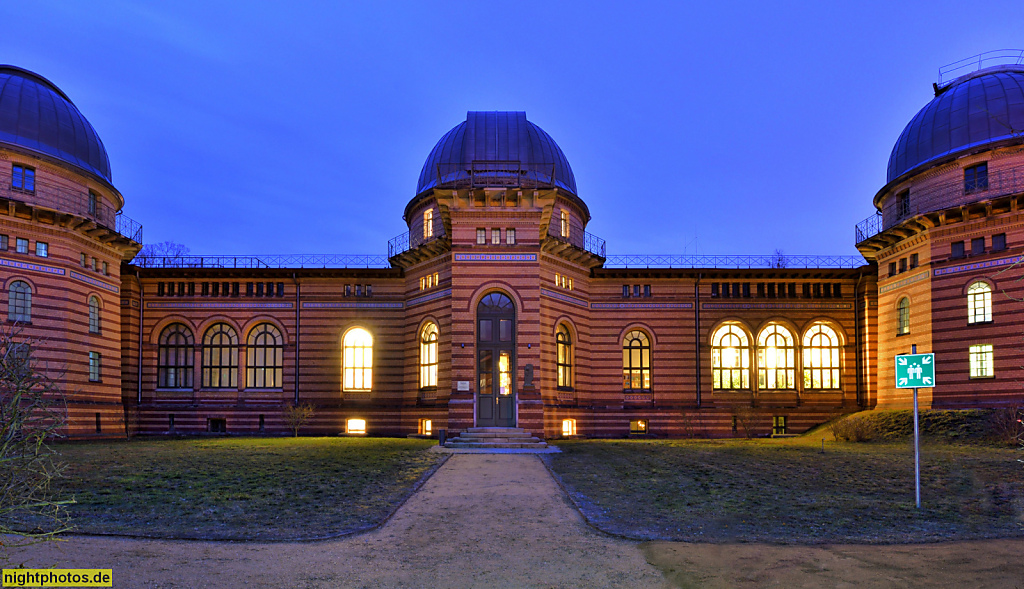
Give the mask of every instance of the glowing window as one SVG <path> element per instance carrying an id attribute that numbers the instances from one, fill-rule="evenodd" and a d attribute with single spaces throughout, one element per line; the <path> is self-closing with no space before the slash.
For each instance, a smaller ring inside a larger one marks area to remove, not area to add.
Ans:
<path id="1" fill-rule="evenodd" d="M 648 421 L 645 419 L 639 419 L 630 421 L 630 434 L 644 434 L 648 433 Z"/>
<path id="2" fill-rule="evenodd" d="M 720 327 L 712 336 L 712 369 L 713 389 L 750 389 L 750 346 L 749 339 L 745 331 L 737 325 L 729 324 Z"/>
<path id="3" fill-rule="evenodd" d="M 366 419 L 352 418 L 354 419 L 348 419 L 346 425 L 346 432 L 349 434 L 366 434 Z"/>
<path id="4" fill-rule="evenodd" d="M 424 240 L 429 239 L 433 237 L 433 208 L 424 211 L 423 216 L 423 236 Z"/>
<path id="5" fill-rule="evenodd" d="M 32 290 L 29 284 L 23 281 L 15 281 L 10 284 L 9 289 L 8 320 L 14 322 L 21 322 L 26 323 L 31 321 Z"/>
<path id="6" fill-rule="evenodd" d="M 992 289 L 986 282 L 978 281 L 970 285 L 967 295 L 968 309 L 968 323 L 992 322 Z"/>
<path id="7" fill-rule="evenodd" d="M 247 363 L 247 388 L 281 388 L 283 375 L 283 339 L 279 330 L 273 325 L 269 323 L 261 323 L 254 328 L 248 336 Z"/>
<path id="8" fill-rule="evenodd" d="M 158 346 L 158 388 L 192 388 L 193 374 L 193 336 L 186 326 L 180 323 L 175 323 L 166 327 L 161 333 Z"/>
<path id="9" fill-rule="evenodd" d="M 556 346 L 557 386 L 560 388 L 570 388 L 573 386 L 572 381 L 572 337 L 567 327 L 564 324 L 559 326 L 556 336 Z"/>
<path id="10" fill-rule="evenodd" d="M 780 325 L 774 324 L 768 326 L 759 333 L 757 340 L 757 353 L 758 385 L 760 389 L 792 389 L 796 387 L 795 380 L 795 354 L 794 337 L 788 329 Z"/>
<path id="11" fill-rule="evenodd" d="M 561 434 L 563 437 L 576 436 L 576 420 L 572 419 L 563 419 L 562 424 Z"/>
<path id="12" fill-rule="evenodd" d="M 814 325 L 804 334 L 803 341 L 804 389 L 838 389 L 840 385 L 839 375 L 840 357 L 840 350 L 839 339 L 835 331 L 826 325 L 818 323 Z"/>
<path id="13" fill-rule="evenodd" d="M 100 302 L 97 296 L 90 296 L 88 300 L 89 314 L 89 333 L 99 334 L 101 330 L 100 319 Z"/>
<path id="14" fill-rule="evenodd" d="M 372 353 L 373 339 L 369 332 L 361 328 L 354 328 L 345 334 L 343 342 L 343 391 L 370 391 L 372 386 Z"/>
<path id="15" fill-rule="evenodd" d="M 635 329 L 626 334 L 623 344 L 623 390 L 649 391 L 651 387 L 651 353 L 650 340 L 644 332 Z"/>
<path id="16" fill-rule="evenodd" d="M 238 359 L 237 335 L 234 329 L 226 323 L 216 323 L 206 330 L 203 339 L 202 366 L 202 388 L 237 388 Z"/>
<path id="17" fill-rule="evenodd" d="M 909 333 L 909 299 L 905 297 L 898 302 L 897 309 L 897 335 L 904 335 Z"/>
<path id="18" fill-rule="evenodd" d="M 994 358 L 993 345 L 989 344 L 981 344 L 977 345 L 971 345 L 969 349 L 970 373 L 970 378 L 989 378 L 994 377 Z"/>
<path id="19" fill-rule="evenodd" d="M 432 435 L 432 420 L 428 419 L 421 419 L 420 424 L 419 431 L 420 435 L 424 435 L 428 436 Z"/>
<path id="20" fill-rule="evenodd" d="M 420 387 L 437 387 L 438 362 L 438 328 L 436 324 L 431 322 L 425 325 L 420 334 Z"/>
<path id="21" fill-rule="evenodd" d="M 568 239 L 570 236 L 570 229 L 569 216 L 565 210 L 560 210 L 560 231 L 561 237 Z"/>

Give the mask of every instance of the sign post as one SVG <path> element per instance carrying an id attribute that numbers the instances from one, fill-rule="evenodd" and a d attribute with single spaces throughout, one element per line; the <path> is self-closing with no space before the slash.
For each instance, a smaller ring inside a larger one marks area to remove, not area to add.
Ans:
<path id="1" fill-rule="evenodd" d="M 913 388 L 913 409 L 914 431 L 915 465 L 915 484 L 916 506 L 919 510 L 921 506 L 920 491 L 920 467 L 919 432 L 918 387 L 929 388 L 935 386 L 935 369 L 934 354 L 917 354 L 916 344 L 912 344 L 911 355 L 896 355 L 895 360 L 895 372 L 896 388 Z"/>

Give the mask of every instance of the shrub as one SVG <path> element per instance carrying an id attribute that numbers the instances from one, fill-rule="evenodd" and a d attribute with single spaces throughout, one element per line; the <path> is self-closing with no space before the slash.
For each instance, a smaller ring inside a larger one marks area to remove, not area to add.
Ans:
<path id="1" fill-rule="evenodd" d="M 293 437 L 297 437 L 299 429 L 309 421 L 313 416 L 315 412 L 314 406 L 308 402 L 303 404 L 286 406 L 283 411 L 284 419 L 293 433 Z"/>

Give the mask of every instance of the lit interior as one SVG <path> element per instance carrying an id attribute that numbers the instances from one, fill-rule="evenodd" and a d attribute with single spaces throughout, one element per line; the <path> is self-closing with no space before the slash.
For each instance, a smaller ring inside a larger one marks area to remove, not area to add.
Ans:
<path id="1" fill-rule="evenodd" d="M 425 420 L 421 420 L 421 434 L 426 435 L 432 435 L 432 420 L 428 419 L 423 419 Z"/>
<path id="2" fill-rule="evenodd" d="M 347 421 L 347 433 L 352 434 L 366 434 L 366 419 L 360 419 L 354 418 Z"/>
<path id="3" fill-rule="evenodd" d="M 369 332 L 361 328 L 354 328 L 346 333 L 343 344 L 343 357 L 344 391 L 370 391 L 372 384 L 372 353 L 373 339 Z"/>
<path id="4" fill-rule="evenodd" d="M 576 421 L 573 419 L 563 419 L 562 422 L 562 436 L 572 436 L 576 435 Z"/>

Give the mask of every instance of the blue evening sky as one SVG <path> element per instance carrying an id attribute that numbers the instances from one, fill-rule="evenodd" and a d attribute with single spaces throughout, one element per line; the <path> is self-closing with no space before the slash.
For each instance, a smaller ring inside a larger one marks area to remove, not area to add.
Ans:
<path id="1" fill-rule="evenodd" d="M 176 241 L 204 254 L 316 253 L 385 254 L 388 239 L 404 231 L 401 212 L 413 194 L 421 166 L 436 141 L 471 110 L 522 110 L 559 143 L 573 167 L 580 195 L 592 210 L 591 232 L 608 240 L 608 254 L 841 254 L 854 254 L 853 226 L 874 212 L 870 200 L 884 183 L 889 152 L 907 121 L 930 100 L 939 67 L 986 50 L 1024 47 L 1024 3 L 1017 1 L 840 3 L 834 2 L 233 2 L 178 0 L 171 2 L 4 2 L 0 61 L 34 70 L 64 90 L 98 131 L 110 155 L 114 183 L 126 199 L 125 213 L 143 224 L 145 242 Z"/>

